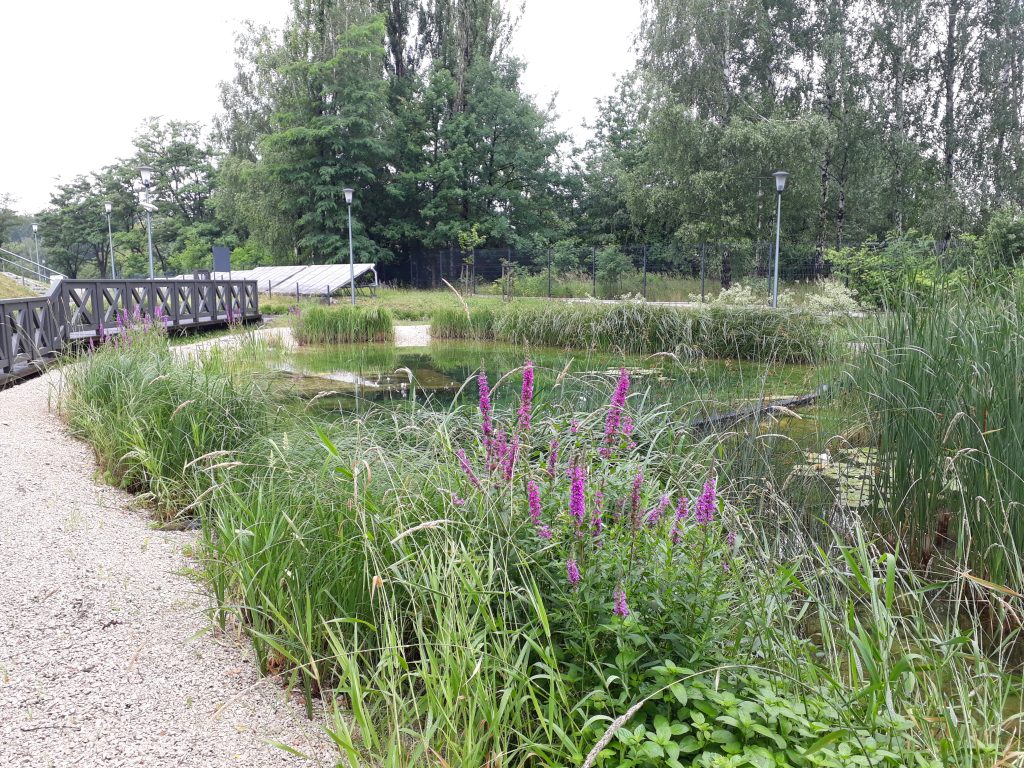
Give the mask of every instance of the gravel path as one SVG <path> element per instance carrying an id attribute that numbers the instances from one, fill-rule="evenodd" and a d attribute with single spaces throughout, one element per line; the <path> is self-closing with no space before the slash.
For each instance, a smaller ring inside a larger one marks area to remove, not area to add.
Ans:
<path id="1" fill-rule="evenodd" d="M 207 599 L 200 586 L 181 572 L 190 566 L 182 550 L 196 539 L 193 533 L 152 531 L 146 511 L 135 508 L 129 495 L 94 481 L 96 467 L 90 448 L 69 437 L 48 406 L 56 373 L 0 391 L 0 738 L 0 767 L 167 766 L 194 768 L 309 765 L 268 742 L 277 741 L 317 757 L 316 764 L 334 765 L 333 752 L 317 722 L 306 721 L 301 705 L 272 680 L 259 680 L 249 645 L 208 631 Z"/>

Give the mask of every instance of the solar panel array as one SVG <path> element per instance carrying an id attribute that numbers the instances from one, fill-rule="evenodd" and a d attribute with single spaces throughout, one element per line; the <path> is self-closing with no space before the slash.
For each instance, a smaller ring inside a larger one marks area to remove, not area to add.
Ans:
<path id="1" fill-rule="evenodd" d="M 306 296 L 332 294 L 343 288 L 348 288 L 352 273 L 348 264 L 331 264 L 329 265 L 277 266 L 258 267 L 253 269 L 210 273 L 213 279 L 255 280 L 260 293 L 297 293 Z M 374 263 L 354 264 L 354 272 L 356 280 L 371 272 L 373 278 L 373 283 L 377 285 L 377 277 Z M 192 277 L 179 274 L 179 278 Z"/>

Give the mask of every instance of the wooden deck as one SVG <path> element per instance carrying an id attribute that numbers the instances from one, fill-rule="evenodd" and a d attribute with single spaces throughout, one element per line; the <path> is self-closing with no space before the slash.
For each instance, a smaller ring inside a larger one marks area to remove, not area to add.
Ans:
<path id="1" fill-rule="evenodd" d="M 235 280 L 170 279 L 152 280 L 85 280 L 63 279 L 52 285 L 46 296 L 0 301 L 0 386 L 34 375 L 54 361 L 60 353 L 77 344 L 117 333 L 121 322 L 136 315 L 160 320 L 169 330 L 220 326 L 233 322 L 250 322 L 260 318 L 257 285 L 255 281 Z"/>

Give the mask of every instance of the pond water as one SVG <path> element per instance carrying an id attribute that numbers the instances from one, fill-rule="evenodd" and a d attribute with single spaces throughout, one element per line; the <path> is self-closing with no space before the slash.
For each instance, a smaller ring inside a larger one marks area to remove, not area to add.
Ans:
<path id="1" fill-rule="evenodd" d="M 452 342 L 417 348 L 398 348 L 388 345 L 308 346 L 286 353 L 275 365 L 293 378 L 300 396 L 311 397 L 329 391 L 317 401 L 321 409 L 348 410 L 360 407 L 360 401 L 380 403 L 417 403 L 430 407 L 447 408 L 454 402 L 475 402 L 477 390 L 474 378 L 479 370 L 486 369 L 498 405 L 514 403 L 518 397 L 524 360 L 529 359 L 534 362 L 536 398 L 540 402 L 549 397 L 577 396 L 582 408 L 602 408 L 622 366 L 630 371 L 631 391 L 647 399 L 647 405 L 667 406 L 680 415 L 717 414 L 759 402 L 813 393 L 828 382 L 832 371 L 809 366 L 768 364 L 731 360 L 685 360 L 666 355 L 640 357 L 617 354 L 541 349 L 525 350 L 509 345 Z M 596 386 L 577 386 L 582 381 Z"/>

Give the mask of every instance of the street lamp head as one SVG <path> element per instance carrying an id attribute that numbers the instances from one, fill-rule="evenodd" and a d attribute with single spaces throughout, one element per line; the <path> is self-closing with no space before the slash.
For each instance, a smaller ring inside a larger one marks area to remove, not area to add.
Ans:
<path id="1" fill-rule="evenodd" d="M 784 190 L 789 173 L 784 171 L 778 171 L 772 174 L 775 179 L 777 192 L 781 194 Z"/>
<path id="2" fill-rule="evenodd" d="M 105 202 L 104 205 L 105 214 L 110 215 L 112 211 L 112 203 L 110 202 Z"/>
<path id="3" fill-rule="evenodd" d="M 354 190 L 351 188 L 345 188 L 343 191 L 345 196 L 346 204 L 351 205 L 353 201 Z"/>
<path id="4" fill-rule="evenodd" d="M 139 168 L 139 172 L 141 176 L 143 186 L 147 188 L 152 184 L 153 168 L 147 165 Z"/>
<path id="5" fill-rule="evenodd" d="M 33 233 L 37 233 L 39 225 L 36 223 L 31 224 Z"/>

